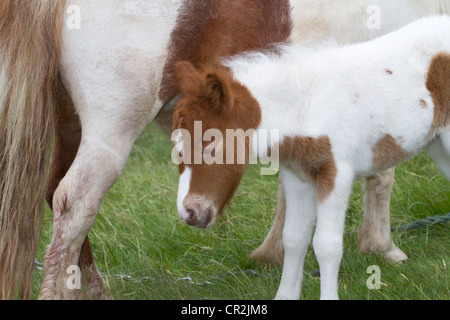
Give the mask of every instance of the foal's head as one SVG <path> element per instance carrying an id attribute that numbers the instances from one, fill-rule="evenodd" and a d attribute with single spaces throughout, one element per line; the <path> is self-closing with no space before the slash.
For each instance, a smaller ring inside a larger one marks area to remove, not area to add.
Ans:
<path id="1" fill-rule="evenodd" d="M 180 178 L 177 204 L 179 217 L 189 225 L 205 228 L 212 226 L 225 206 L 231 199 L 242 177 L 247 163 L 252 139 L 248 135 L 246 140 L 243 134 L 238 134 L 232 139 L 227 139 L 231 132 L 246 132 L 257 127 L 261 120 L 259 105 L 246 88 L 234 80 L 229 70 L 221 66 L 207 67 L 202 70 L 197 69 L 188 62 L 179 62 L 176 67 L 178 83 L 183 96 L 177 106 L 174 114 L 173 123 L 174 136 L 182 139 L 182 143 L 176 144 L 175 149 L 178 154 L 180 165 Z M 239 158 L 243 151 L 245 158 Z"/>

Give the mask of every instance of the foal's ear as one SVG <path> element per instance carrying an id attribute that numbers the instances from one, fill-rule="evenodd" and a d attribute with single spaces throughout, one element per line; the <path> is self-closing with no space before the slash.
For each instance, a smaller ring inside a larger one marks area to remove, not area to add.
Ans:
<path id="1" fill-rule="evenodd" d="M 211 101 L 214 109 L 218 112 L 222 111 L 225 107 L 230 107 L 231 97 L 231 93 L 229 89 L 229 85 L 227 81 L 222 77 L 215 73 L 207 74 L 206 81 L 206 91 L 207 95 Z"/>
<path id="2" fill-rule="evenodd" d="M 178 83 L 180 89 L 182 94 L 186 96 L 193 95 L 198 95 L 202 90 L 204 80 L 201 73 L 189 62 L 187 61 L 177 62 L 176 67 L 176 75 Z"/>

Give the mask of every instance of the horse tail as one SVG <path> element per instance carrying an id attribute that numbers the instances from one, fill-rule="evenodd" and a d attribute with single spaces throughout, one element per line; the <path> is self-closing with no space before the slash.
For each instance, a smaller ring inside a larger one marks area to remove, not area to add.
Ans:
<path id="1" fill-rule="evenodd" d="M 50 148 L 53 134 L 54 88 L 57 82 L 65 1 L 43 0 L 1 0 L 0 5 L 0 299 L 15 299 L 18 291 L 22 299 L 29 299 L 31 292 L 31 280 L 35 257 L 41 235 Z"/>

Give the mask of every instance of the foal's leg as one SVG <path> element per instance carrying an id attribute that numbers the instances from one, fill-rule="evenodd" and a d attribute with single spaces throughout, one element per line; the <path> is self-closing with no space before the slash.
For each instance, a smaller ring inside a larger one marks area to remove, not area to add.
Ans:
<path id="1" fill-rule="evenodd" d="M 286 208 L 285 199 L 285 195 L 281 178 L 281 174 L 280 176 L 279 186 L 278 193 L 278 200 L 277 211 L 275 221 L 268 235 L 262 244 L 252 253 L 252 257 L 261 263 L 274 265 L 277 266 L 282 266 L 284 257 L 283 236 L 283 230 L 285 223 L 285 214 Z"/>
<path id="2" fill-rule="evenodd" d="M 448 131 L 442 132 L 440 136 L 435 140 L 428 150 L 430 155 L 436 162 L 436 163 L 445 176 L 450 180 L 450 127 Z"/>
<path id="3" fill-rule="evenodd" d="M 44 279 L 39 299 L 76 299 L 80 291 L 67 283 L 71 278 L 71 274 L 67 274 L 68 268 L 78 265 L 81 249 L 87 238 L 89 232 L 93 225 L 101 203 L 107 192 L 119 177 L 129 156 L 133 143 L 143 128 L 146 122 L 139 123 L 137 119 L 133 119 L 133 126 L 126 125 L 131 119 L 127 119 L 128 115 L 123 114 L 116 118 L 112 116 L 99 117 L 101 111 L 96 112 L 97 117 L 84 117 L 85 121 L 82 125 L 83 135 L 77 156 L 69 171 L 59 185 L 54 194 L 53 201 L 54 217 L 52 241 L 46 252 L 45 271 Z"/>
<path id="4" fill-rule="evenodd" d="M 370 253 L 382 253 L 388 261 L 395 263 L 405 260 L 408 258 L 393 242 L 391 238 L 390 223 L 390 198 L 393 186 L 395 169 L 391 169 L 367 179 L 366 182 L 365 207 L 363 224 L 359 234 L 359 248 L 361 252 Z M 263 244 L 253 252 L 252 256 L 259 262 L 272 264 L 278 266 L 282 266 L 284 251 L 282 241 L 282 231 L 284 226 L 285 214 L 285 207 L 284 192 L 281 182 L 279 188 L 279 200 L 275 222 Z"/>
<path id="5" fill-rule="evenodd" d="M 358 244 L 360 252 L 371 253 L 382 253 L 388 262 L 395 263 L 409 259 L 394 243 L 391 238 L 390 217 L 390 202 L 394 181 L 395 168 L 380 173 L 377 175 L 366 179 L 365 209 L 363 223 L 358 236 Z"/>
<path id="6" fill-rule="evenodd" d="M 81 126 L 79 118 L 69 96 L 60 82 L 58 89 L 59 89 L 57 115 L 55 121 L 55 141 L 52 160 L 49 182 L 46 199 L 51 209 L 53 210 L 53 196 L 60 182 L 68 172 L 77 154 L 81 139 Z M 83 275 L 83 292 L 87 292 L 88 297 L 92 299 L 106 299 L 110 298 L 103 286 L 103 280 L 95 264 L 88 236 L 82 247 L 78 264 Z"/>
<path id="7" fill-rule="evenodd" d="M 317 204 L 317 224 L 313 242 L 314 251 L 320 267 L 321 283 L 321 300 L 338 300 L 338 274 L 343 252 L 343 238 L 345 218 L 348 202 L 352 189 L 353 179 L 354 175 L 350 168 L 342 165 L 338 167 L 338 176 L 336 177 L 335 188 L 326 200 Z"/>
<path id="8" fill-rule="evenodd" d="M 303 278 L 303 266 L 308 247 L 311 241 L 312 232 L 316 216 L 316 200 L 314 190 L 311 184 L 302 182 L 295 174 L 287 170 L 282 170 L 282 180 L 285 192 L 286 204 L 286 221 L 283 232 L 283 241 L 285 250 L 283 272 L 278 292 L 276 296 L 276 300 L 299 300 Z"/>

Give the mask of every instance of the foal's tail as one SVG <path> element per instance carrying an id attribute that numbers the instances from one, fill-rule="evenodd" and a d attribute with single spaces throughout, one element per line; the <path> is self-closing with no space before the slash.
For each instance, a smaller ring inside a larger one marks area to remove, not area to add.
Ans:
<path id="1" fill-rule="evenodd" d="M 58 72 L 60 46 L 62 38 L 63 14 L 65 1 L 57 0 L 0 0 L 0 7 L 0 299 L 15 299 L 18 288 L 22 298 L 30 299 L 32 269 L 41 233 L 48 168 L 48 159 L 53 130 L 54 90 Z"/>

